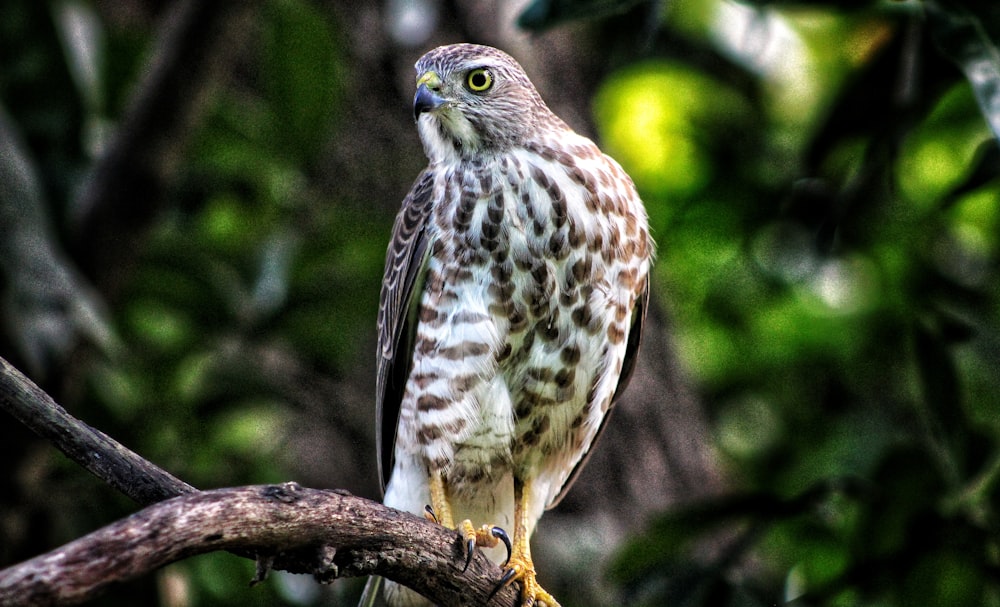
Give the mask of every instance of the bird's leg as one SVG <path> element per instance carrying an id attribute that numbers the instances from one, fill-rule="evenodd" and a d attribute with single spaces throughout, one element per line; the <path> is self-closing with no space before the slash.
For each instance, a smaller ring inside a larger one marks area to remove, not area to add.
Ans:
<path id="1" fill-rule="evenodd" d="M 522 601 L 522 607 L 531 607 L 542 605 L 549 607 L 560 607 L 557 601 L 538 584 L 530 552 L 527 520 L 531 495 L 530 487 L 526 487 L 516 478 L 514 482 L 515 496 L 515 521 L 513 545 L 513 552 L 508 560 L 507 567 L 501 580 L 494 592 L 516 580 L 520 581 L 522 585 L 521 597 Z"/>
<path id="2" fill-rule="evenodd" d="M 495 547 L 502 541 L 507 547 L 509 561 L 511 553 L 511 542 L 504 530 L 496 526 L 484 525 L 477 530 L 469 519 L 463 520 L 456 528 L 446 489 L 444 478 L 440 471 L 435 471 L 430 474 L 429 485 L 431 503 L 427 513 L 432 520 L 450 529 L 455 529 L 461 532 L 466 544 L 467 549 L 465 570 L 471 563 L 476 547 Z"/>
<path id="3" fill-rule="evenodd" d="M 434 471 L 430 473 L 429 487 L 431 502 L 429 514 L 434 521 L 450 529 L 455 529 L 454 521 L 449 502 L 446 493 L 444 478 L 440 471 Z"/>

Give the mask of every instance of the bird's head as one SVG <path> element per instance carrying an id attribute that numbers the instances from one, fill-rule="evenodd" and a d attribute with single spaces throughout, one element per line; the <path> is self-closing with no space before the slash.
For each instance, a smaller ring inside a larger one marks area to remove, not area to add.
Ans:
<path id="1" fill-rule="evenodd" d="M 545 121 L 554 119 L 521 67 L 512 57 L 492 47 L 469 44 L 456 44 L 439 47 L 427 53 L 416 63 L 417 77 L 413 110 L 425 151 L 432 162 L 504 150 L 522 143 Z"/>

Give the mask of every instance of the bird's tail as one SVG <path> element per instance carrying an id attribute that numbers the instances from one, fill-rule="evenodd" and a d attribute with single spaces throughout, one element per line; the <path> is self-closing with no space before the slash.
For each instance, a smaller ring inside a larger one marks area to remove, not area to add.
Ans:
<path id="1" fill-rule="evenodd" d="M 377 576 L 370 576 L 368 579 L 362 594 L 358 607 L 375 607 L 379 598 L 383 584 L 384 578 Z"/>

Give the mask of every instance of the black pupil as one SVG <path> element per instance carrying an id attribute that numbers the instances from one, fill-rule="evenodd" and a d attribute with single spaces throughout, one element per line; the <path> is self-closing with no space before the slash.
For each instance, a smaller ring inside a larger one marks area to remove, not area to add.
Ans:
<path id="1" fill-rule="evenodd" d="M 471 79 L 471 83 L 474 88 L 480 89 L 485 87 L 487 83 L 487 77 L 485 73 L 481 71 L 472 74 Z"/>

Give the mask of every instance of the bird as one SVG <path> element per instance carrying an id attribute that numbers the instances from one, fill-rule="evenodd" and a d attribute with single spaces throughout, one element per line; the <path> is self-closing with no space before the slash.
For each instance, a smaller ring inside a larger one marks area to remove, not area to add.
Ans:
<path id="1" fill-rule="evenodd" d="M 386 506 L 424 516 L 460 533 L 467 546 L 466 566 L 477 548 L 503 566 L 496 589 L 519 581 L 521 606 L 559 607 L 558 601 L 541 587 L 531 555 L 530 538 L 543 511 L 557 505 L 580 472 L 633 371 L 649 297 L 649 275 L 655 249 L 646 212 L 634 184 L 619 164 L 551 112 L 519 63 L 507 53 L 489 46 L 462 43 L 436 47 L 417 60 L 413 115 L 428 163 L 403 201 L 388 245 L 379 305 L 376 398 L 378 465 Z M 382 596 L 391 607 L 414 607 L 431 603 L 408 588 L 386 580 Z M 379 591 L 371 579 L 366 596 Z"/>

